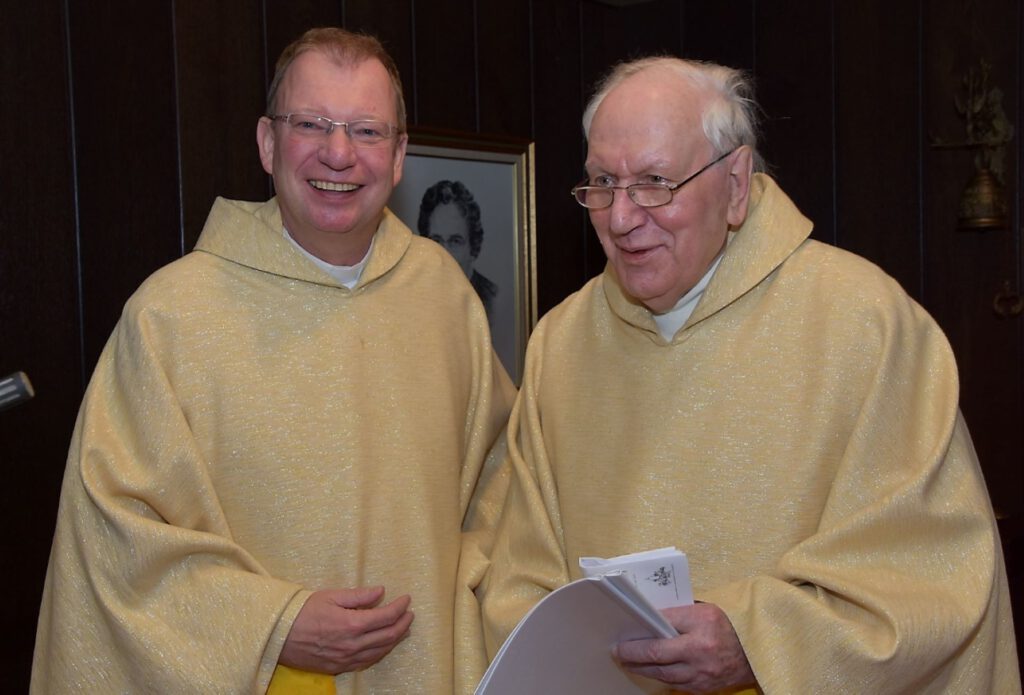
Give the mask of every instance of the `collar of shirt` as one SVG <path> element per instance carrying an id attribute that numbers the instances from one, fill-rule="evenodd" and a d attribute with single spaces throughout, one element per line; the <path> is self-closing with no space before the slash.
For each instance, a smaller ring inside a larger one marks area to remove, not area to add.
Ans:
<path id="1" fill-rule="evenodd" d="M 287 229 L 283 229 L 284 236 L 288 239 L 297 250 L 323 270 L 333 277 L 340 284 L 349 289 L 353 288 L 358 282 L 372 251 L 376 235 L 371 239 L 371 243 L 365 255 L 359 262 L 352 266 L 336 265 L 329 263 L 310 253 L 300 245 L 290 234 Z"/>
<path id="2" fill-rule="evenodd" d="M 653 318 L 661 335 L 666 341 L 670 342 L 678 331 L 686 322 L 696 307 L 703 292 L 724 256 L 722 252 L 713 262 L 708 270 L 693 288 L 683 295 L 671 309 L 661 314 L 653 314 Z"/>

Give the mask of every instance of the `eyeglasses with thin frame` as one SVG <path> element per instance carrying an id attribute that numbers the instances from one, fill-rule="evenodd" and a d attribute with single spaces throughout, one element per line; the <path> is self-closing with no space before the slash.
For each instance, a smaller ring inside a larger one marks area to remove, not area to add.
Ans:
<path id="1" fill-rule="evenodd" d="M 329 137 L 336 127 L 342 127 L 354 146 L 371 147 L 383 144 L 399 131 L 397 127 L 384 121 L 372 120 L 357 120 L 349 122 L 335 121 L 324 116 L 302 113 L 291 113 L 280 115 L 267 115 L 269 119 L 287 124 L 291 133 L 298 137 L 312 139 L 321 139 Z"/>
<path id="2" fill-rule="evenodd" d="M 636 183 L 624 186 L 589 185 L 586 179 L 572 189 L 571 193 L 580 205 L 589 209 L 603 209 L 611 206 L 614 200 L 615 190 L 624 190 L 636 205 L 648 208 L 666 205 L 672 200 L 676 191 L 733 153 L 739 148 L 734 148 L 711 161 L 696 172 L 678 183 L 673 184 L 663 183 Z"/>

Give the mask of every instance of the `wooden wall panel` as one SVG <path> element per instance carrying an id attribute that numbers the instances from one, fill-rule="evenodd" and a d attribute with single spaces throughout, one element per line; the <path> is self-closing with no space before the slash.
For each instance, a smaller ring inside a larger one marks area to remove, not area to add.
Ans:
<path id="1" fill-rule="evenodd" d="M 686 4 L 671 0 L 652 0 L 652 1 L 625 7 L 618 7 L 597 3 L 583 3 L 581 32 L 585 40 L 582 47 L 584 76 L 590 86 L 616 63 L 623 61 L 654 55 L 677 55 L 681 52 L 683 20 Z"/>
<path id="2" fill-rule="evenodd" d="M 920 154 L 923 138 L 920 127 L 920 50 L 917 0 L 868 0 L 853 7 L 848 3 L 836 3 L 836 93 L 835 118 L 837 179 L 835 183 L 838 225 L 835 243 L 875 261 L 897 279 L 910 294 L 920 298 L 922 275 L 920 264 L 921 235 L 920 218 Z"/>
<path id="3" fill-rule="evenodd" d="M 507 3 L 477 2 L 478 24 L 478 128 L 480 132 L 526 138 L 531 136 L 534 108 L 533 95 L 531 90 L 533 73 L 536 65 L 531 54 L 530 3 Z M 546 61 L 541 60 L 539 66 L 547 70 Z"/>
<path id="4" fill-rule="evenodd" d="M 77 194 L 80 237 L 83 331 L 86 371 L 90 372 L 127 299 L 148 274 L 182 254 L 180 219 L 172 3 L 166 2 L 155 7 L 123 0 L 86 6 L 70 2 L 69 25 L 77 148 Z"/>
<path id="5" fill-rule="evenodd" d="M 755 14 L 754 67 L 759 101 L 765 114 L 762 152 L 769 164 L 771 172 L 802 212 L 814 222 L 814 238 L 833 242 L 835 231 L 833 196 L 834 177 L 833 160 L 835 118 L 832 33 L 833 19 L 832 2 L 790 2 L 758 3 Z"/>
<path id="6" fill-rule="evenodd" d="M 262 0 L 259 4 L 263 11 L 268 65 L 271 69 L 282 50 L 290 43 L 310 28 L 330 26 L 343 26 L 347 2 L 343 0 Z M 268 70 L 268 81 L 272 74 L 272 70 Z"/>
<path id="7" fill-rule="evenodd" d="M 755 0 L 732 0 L 725 2 L 718 0 L 689 0 L 683 4 L 682 57 L 699 60 L 711 61 L 752 72 L 754 68 L 755 32 Z M 728 40 L 723 40 L 723 36 L 728 36 Z"/>
<path id="8" fill-rule="evenodd" d="M 924 199 L 924 305 L 939 321 L 953 346 L 961 374 L 961 406 L 969 425 L 996 509 L 1013 517 L 1012 533 L 1021 534 L 1024 489 L 1021 466 L 1024 461 L 1024 393 L 1021 388 L 1024 348 L 1021 341 L 1021 317 L 1003 320 L 992 311 L 993 300 L 1003 281 L 1019 278 L 1021 237 L 1019 210 L 1005 230 L 965 231 L 957 229 L 958 205 L 962 191 L 975 171 L 973 150 L 926 148 L 923 153 L 925 174 Z M 956 112 L 954 98 L 961 92 L 963 76 L 984 57 L 993 65 L 991 85 L 1004 91 L 1003 106 L 1015 130 L 1018 143 L 1023 132 L 1020 110 L 1020 25 L 1005 20 L 1019 15 L 1021 5 L 1014 0 L 999 0 L 967 7 L 954 0 L 936 0 L 923 15 L 924 110 L 927 137 L 960 142 L 967 138 L 963 122 Z M 1008 191 L 1019 190 L 1017 164 L 1010 146 L 1005 162 Z"/>
<path id="9" fill-rule="evenodd" d="M 1016 186 L 1006 188 L 1011 201 L 1014 224 L 1012 231 L 1016 239 L 1014 253 L 1010 256 L 1016 256 L 1017 264 L 1015 275 L 1009 281 L 1011 290 L 1019 297 L 1024 295 L 1024 186 L 1021 182 L 1024 169 L 1024 3 L 1018 1 L 1016 9 L 1017 13 L 1016 63 L 1017 67 L 1015 106 L 1018 114 L 1014 120 L 1016 136 L 1010 150 L 1017 181 Z M 1001 531 L 1004 544 L 1018 646 L 1018 655 L 1024 665 L 1024 501 L 1014 506 L 1012 502 L 1001 510 L 1006 514 Z M 1012 450 L 1003 463 L 1007 468 L 1015 469 L 1019 478 L 1016 488 L 1019 492 L 1018 500 L 1024 500 L 1024 441 L 1024 433 L 1019 426 L 1012 429 L 1017 433 L 1018 452 L 1015 459 Z M 1011 325 L 1006 328 L 1016 346 L 1017 366 L 1024 362 L 1024 317 L 1003 319 Z M 1018 369 L 1017 382 L 1017 395 L 1024 401 L 1024 369 Z M 1017 423 L 1024 421 L 1024 414 L 1018 413 Z"/>
<path id="10" fill-rule="evenodd" d="M 343 0 L 261 0 L 264 19 L 265 52 L 266 58 L 265 79 L 267 86 L 273 76 L 275 63 L 284 48 L 310 28 L 325 26 L 341 26 L 343 22 Z"/>
<path id="11" fill-rule="evenodd" d="M 256 144 L 256 123 L 265 110 L 264 55 L 262 17 L 255 4 L 241 0 L 222 0 L 210 4 L 175 3 L 175 30 L 178 83 L 178 112 L 183 220 L 183 252 L 194 247 L 215 197 L 249 200 L 265 200 L 270 195 L 269 178 L 262 169 Z"/>
<path id="12" fill-rule="evenodd" d="M 415 92 L 416 96 L 415 121 L 417 125 L 453 129 L 474 132 L 478 130 L 477 108 L 478 90 L 477 56 L 479 51 L 474 0 L 435 0 L 415 14 Z"/>
<path id="13" fill-rule="evenodd" d="M 57 498 L 67 448 L 82 386 L 82 367 L 80 358 L 72 138 L 63 5 L 58 3 L 16 3 L 5 9 L 0 29 L 0 124 L 0 283 L 0 378 L 19 370 L 26 370 L 36 389 L 36 399 L 0 413 L 0 460 L 5 482 L 0 488 L 0 518 L 2 557 L 0 567 L 9 598 L 0 604 L 0 629 L 6 637 L 0 661 L 5 691 L 27 693 L 37 615 L 57 507 Z"/>
<path id="14" fill-rule="evenodd" d="M 578 4 L 569 2 L 542 2 L 533 4 L 533 53 L 535 57 L 533 134 L 536 150 L 536 196 L 538 291 L 538 311 L 541 315 L 581 286 L 590 275 L 582 264 L 592 233 L 586 227 L 584 210 L 572 202 L 568 192 L 583 176 L 583 139 L 579 118 L 582 111 L 584 87 L 580 64 L 581 42 Z"/>

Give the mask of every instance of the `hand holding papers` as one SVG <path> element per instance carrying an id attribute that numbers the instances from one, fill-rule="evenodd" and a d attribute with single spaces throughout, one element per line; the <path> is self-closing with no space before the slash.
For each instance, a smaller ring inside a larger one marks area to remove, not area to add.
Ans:
<path id="1" fill-rule="evenodd" d="M 523 618 L 501 648 L 477 688 L 476 695 L 509 695 L 533 692 L 605 694 L 644 693 L 664 689 L 663 684 L 628 674 L 612 660 L 610 653 L 612 645 L 624 640 L 674 636 L 678 634 L 643 593 L 650 590 L 661 603 L 670 593 L 686 599 L 665 605 L 685 605 L 693 601 L 685 555 L 672 548 L 606 560 L 587 557 L 588 567 L 583 571 L 593 573 L 551 592 Z M 640 555 L 641 561 L 650 565 L 633 562 Z"/>

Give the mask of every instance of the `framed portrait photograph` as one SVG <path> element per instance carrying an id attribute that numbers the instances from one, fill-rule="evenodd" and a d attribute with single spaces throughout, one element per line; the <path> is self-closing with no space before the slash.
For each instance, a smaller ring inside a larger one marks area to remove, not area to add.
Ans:
<path id="1" fill-rule="evenodd" d="M 446 131 L 412 129 L 402 179 L 392 194 L 388 207 L 414 232 L 440 243 L 457 260 L 485 306 L 496 352 L 517 386 L 520 382 L 527 339 L 537 320 L 533 142 Z"/>

